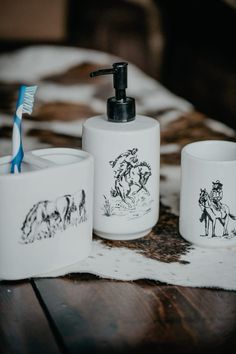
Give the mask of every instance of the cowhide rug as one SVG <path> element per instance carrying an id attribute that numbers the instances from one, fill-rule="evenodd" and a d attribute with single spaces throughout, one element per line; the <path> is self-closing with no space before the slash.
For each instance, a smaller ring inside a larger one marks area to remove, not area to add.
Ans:
<path id="1" fill-rule="evenodd" d="M 160 220 L 149 235 L 139 240 L 127 241 L 107 241 L 94 236 L 92 253 L 87 259 L 62 269 L 46 274 L 40 274 L 36 276 L 56 276 L 74 272 L 95 274 L 101 277 L 123 280 L 133 280 L 143 278 L 157 280 L 171 284 L 202 287 L 215 287 L 236 290 L 236 248 L 215 249 L 196 247 L 182 239 L 178 232 L 178 216 L 180 173 L 180 149 L 187 143 L 199 140 L 214 139 L 235 140 L 235 132 L 223 124 L 210 119 L 195 111 L 191 104 L 171 93 L 130 63 L 129 68 L 129 85 L 128 94 L 136 99 L 138 113 L 148 115 L 158 119 L 161 125 L 161 182 L 160 186 L 161 198 Z M 110 78 L 102 77 L 93 80 L 89 78 L 89 73 L 95 69 L 108 66 L 120 59 L 105 53 L 90 50 L 52 46 L 36 46 L 0 56 L 0 156 L 11 154 L 12 116 L 14 112 L 18 86 L 22 83 L 39 85 L 36 105 L 32 116 L 24 118 L 24 146 L 25 150 L 43 147 L 57 146 L 80 148 L 82 127 L 84 120 L 93 115 L 104 113 L 106 98 L 113 95 Z"/>

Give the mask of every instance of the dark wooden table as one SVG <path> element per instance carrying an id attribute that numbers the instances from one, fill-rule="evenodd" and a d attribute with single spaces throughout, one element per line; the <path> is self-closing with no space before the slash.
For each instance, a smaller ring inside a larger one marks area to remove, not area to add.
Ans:
<path id="1" fill-rule="evenodd" d="M 54 279 L 39 279 L 15 282 L 3 282 L 0 286 L 0 339 L 0 352 L 5 354 L 10 353 L 122 353 L 204 353 L 208 351 L 215 353 L 235 353 L 236 337 L 236 292 L 212 289 L 200 289 L 167 285 L 148 281 L 122 282 L 100 279 L 90 275 L 73 275 Z"/>

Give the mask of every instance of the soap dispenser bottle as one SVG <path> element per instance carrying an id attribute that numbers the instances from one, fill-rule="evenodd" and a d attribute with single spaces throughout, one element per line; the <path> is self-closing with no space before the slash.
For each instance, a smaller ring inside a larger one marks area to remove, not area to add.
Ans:
<path id="1" fill-rule="evenodd" d="M 94 229 L 95 234 L 106 239 L 117 240 L 126 240 L 139 238 L 147 235 L 158 220 L 159 212 L 159 177 L 160 143 L 160 131 L 159 124 L 155 119 L 135 114 L 135 99 L 126 96 L 127 80 L 127 62 L 120 63 L 114 63 L 112 68 L 99 70 L 91 73 L 91 77 L 108 74 L 112 74 L 115 92 L 115 96 L 108 99 L 107 104 L 107 115 L 96 116 L 88 119 L 83 125 L 82 148 L 93 155 L 95 160 Z"/>

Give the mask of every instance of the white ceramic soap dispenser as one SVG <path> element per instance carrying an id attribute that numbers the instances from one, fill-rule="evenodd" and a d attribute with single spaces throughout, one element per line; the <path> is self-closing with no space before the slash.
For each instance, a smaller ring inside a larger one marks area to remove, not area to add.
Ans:
<path id="1" fill-rule="evenodd" d="M 107 115 L 96 116 L 87 120 L 83 125 L 82 148 L 93 155 L 95 159 L 94 233 L 104 238 L 115 240 L 124 240 L 135 239 L 147 235 L 158 220 L 159 212 L 159 168 L 160 146 L 160 132 L 159 123 L 152 118 L 135 114 L 135 99 L 126 96 L 127 80 L 127 63 L 114 63 L 111 69 L 99 70 L 91 73 L 91 77 L 106 74 L 113 74 L 115 97 L 109 98 L 107 102 Z"/>

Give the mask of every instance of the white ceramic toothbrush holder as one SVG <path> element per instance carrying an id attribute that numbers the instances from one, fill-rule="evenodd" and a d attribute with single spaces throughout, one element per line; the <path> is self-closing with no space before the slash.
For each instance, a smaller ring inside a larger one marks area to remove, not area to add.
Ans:
<path id="1" fill-rule="evenodd" d="M 48 160 L 56 164 L 46 168 L 38 168 L 28 163 L 22 163 L 22 174 L 10 174 L 10 156 L 0 158 L 0 279 L 11 280 L 26 278 L 40 275 L 74 263 L 88 256 L 91 250 L 92 236 L 93 178 L 93 159 L 91 155 L 80 150 L 65 148 L 48 148 L 31 152 L 35 155 Z"/>
<path id="2" fill-rule="evenodd" d="M 236 143 L 227 141 L 200 141 L 185 146 L 182 151 L 181 162 L 181 184 L 180 207 L 180 219 L 179 223 L 180 233 L 185 239 L 195 244 L 206 247 L 228 247 L 236 245 L 236 147 Z"/>

